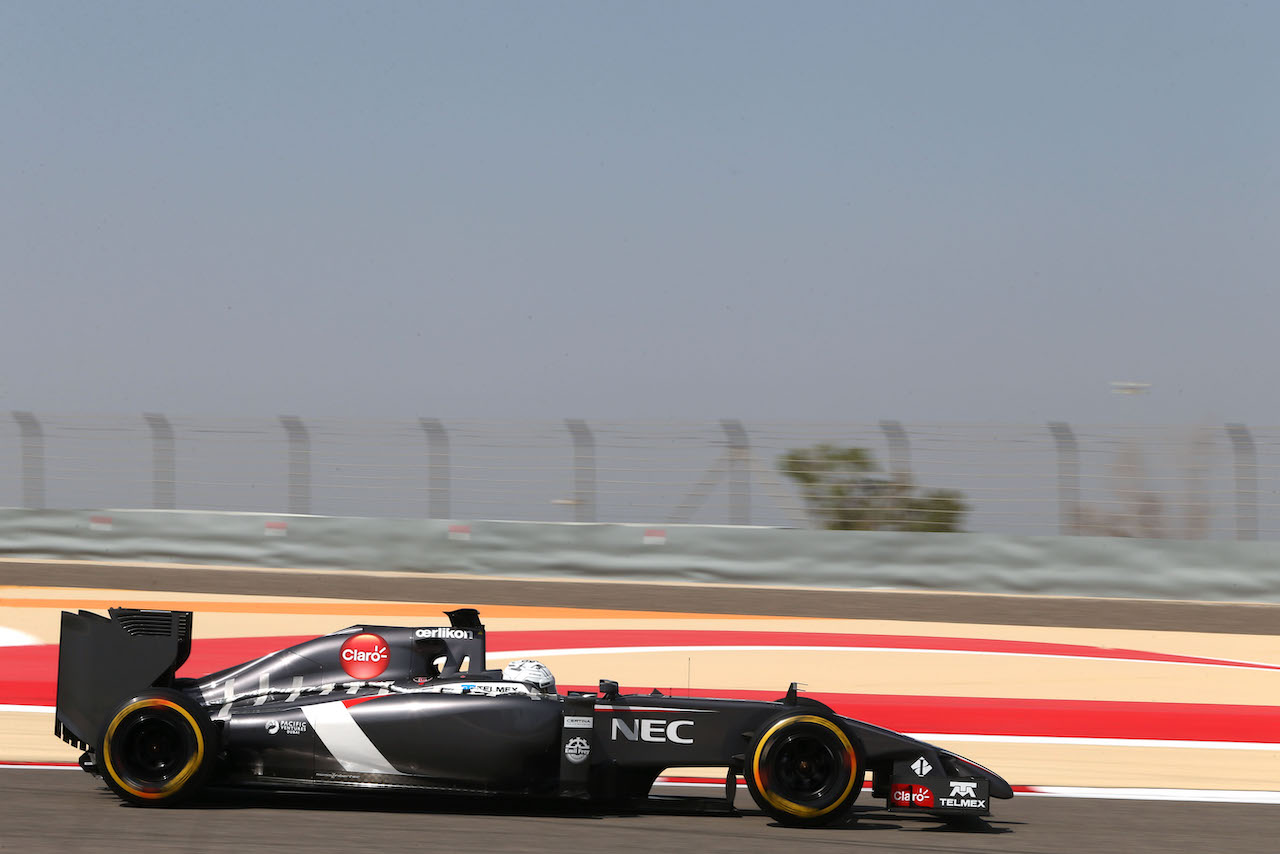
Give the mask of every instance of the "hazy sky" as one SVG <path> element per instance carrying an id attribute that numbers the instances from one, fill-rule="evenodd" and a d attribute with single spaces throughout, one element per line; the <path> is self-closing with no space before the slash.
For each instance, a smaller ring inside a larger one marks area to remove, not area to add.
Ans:
<path id="1" fill-rule="evenodd" d="M 1211 2 L 889 2 L 153 3 L 16 1 L 0 4 L 0 411 L 514 417 L 612 417 L 1041 422 L 1045 420 L 1280 423 L 1280 4 Z M 1110 380 L 1152 382 L 1143 399 L 1109 395 Z"/>

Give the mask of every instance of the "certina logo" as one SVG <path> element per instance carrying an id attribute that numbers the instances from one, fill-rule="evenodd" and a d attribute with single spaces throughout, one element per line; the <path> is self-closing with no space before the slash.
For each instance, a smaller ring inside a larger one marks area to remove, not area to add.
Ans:
<path id="1" fill-rule="evenodd" d="M 282 731 L 288 735 L 300 735 L 307 733 L 307 725 L 304 721 L 292 720 L 287 720 L 281 721 L 273 719 L 266 722 L 265 729 L 268 734 L 275 735 Z"/>
<path id="2" fill-rule="evenodd" d="M 976 782 L 962 782 L 950 781 L 951 788 L 950 797 L 976 797 Z"/>
<path id="3" fill-rule="evenodd" d="M 418 639 L 453 639 L 457 640 L 474 639 L 474 633 L 468 630 L 444 627 L 438 628 L 420 628 L 415 631 L 414 636 Z"/>
<path id="4" fill-rule="evenodd" d="M 586 739 L 581 737 L 574 737 L 567 742 L 564 750 L 567 760 L 574 764 L 579 764 L 585 761 L 589 757 L 590 751 L 590 746 Z"/>
<path id="5" fill-rule="evenodd" d="M 383 674 L 389 662 L 389 654 L 387 642 L 377 634 L 365 632 L 353 636 L 346 640 L 341 647 L 340 656 L 343 669 L 352 678 L 360 680 L 368 680 Z"/>
<path id="6" fill-rule="evenodd" d="M 931 764 L 927 762 L 924 757 L 920 757 L 912 763 L 911 768 L 919 776 L 923 777 L 928 775 L 932 769 Z"/>
<path id="7" fill-rule="evenodd" d="M 611 728 L 611 739 L 617 741 L 619 737 L 632 742 L 641 741 L 655 743 L 694 744 L 694 739 L 684 731 L 694 726 L 694 720 L 680 720 L 666 721 L 654 719 L 643 719 L 630 722 L 614 719 Z"/>
<path id="8" fill-rule="evenodd" d="M 891 790 L 891 803 L 898 806 L 907 807 L 927 808 L 935 806 L 933 795 L 929 787 L 909 784 L 894 784 Z"/>

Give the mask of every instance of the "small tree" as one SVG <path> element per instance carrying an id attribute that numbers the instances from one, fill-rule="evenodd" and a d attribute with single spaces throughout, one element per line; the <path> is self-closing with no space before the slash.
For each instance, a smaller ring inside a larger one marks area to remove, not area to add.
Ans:
<path id="1" fill-rule="evenodd" d="M 836 530 L 877 530 L 923 532 L 953 532 L 961 530 L 968 507 L 961 492 L 947 489 L 917 490 L 908 477 L 885 476 L 870 451 L 860 448 L 820 444 L 813 447 L 789 451 L 778 460 L 781 472 L 799 484 L 808 516 L 820 527 Z"/>

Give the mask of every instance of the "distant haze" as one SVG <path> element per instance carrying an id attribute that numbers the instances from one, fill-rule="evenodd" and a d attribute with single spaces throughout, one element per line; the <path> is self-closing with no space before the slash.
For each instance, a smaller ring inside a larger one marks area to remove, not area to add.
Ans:
<path id="1" fill-rule="evenodd" d="M 1276 322 L 1280 314 L 1280 4 L 1153 2 L 134 3 L 38 2 L 0 4 L 0 288 L 0 410 L 410 416 L 912 420 L 1041 423 L 1047 420 L 1280 423 Z M 1146 395 L 1112 395 L 1111 381 L 1151 383 Z"/>

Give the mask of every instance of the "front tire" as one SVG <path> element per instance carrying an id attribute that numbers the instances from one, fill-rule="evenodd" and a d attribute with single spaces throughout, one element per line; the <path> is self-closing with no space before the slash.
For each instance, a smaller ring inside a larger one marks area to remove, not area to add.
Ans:
<path id="1" fill-rule="evenodd" d="M 865 777 L 863 751 L 858 741 L 846 734 L 836 721 L 826 714 L 787 712 L 766 722 L 754 736 L 747 750 L 744 776 L 753 799 L 761 809 L 781 824 L 792 826 L 824 826 L 848 819 Z"/>
<path id="2" fill-rule="evenodd" d="M 217 750 L 216 731 L 204 710 L 183 693 L 166 689 L 154 689 L 135 696 L 121 703 L 110 715 L 99 740 L 96 758 L 104 783 L 124 801 L 143 806 L 170 806 L 188 800 L 202 788 L 212 769 Z"/>

